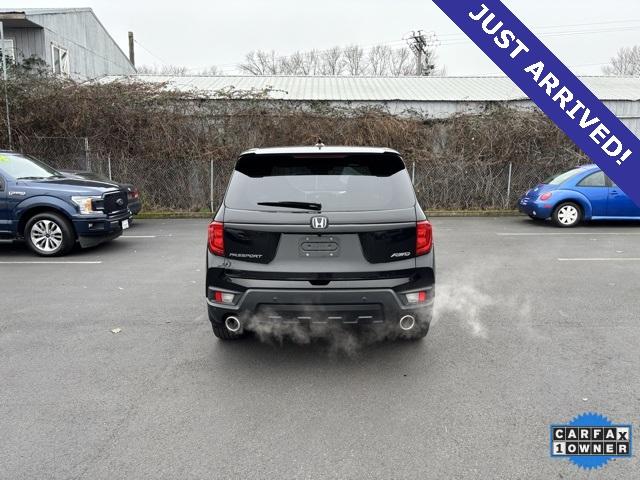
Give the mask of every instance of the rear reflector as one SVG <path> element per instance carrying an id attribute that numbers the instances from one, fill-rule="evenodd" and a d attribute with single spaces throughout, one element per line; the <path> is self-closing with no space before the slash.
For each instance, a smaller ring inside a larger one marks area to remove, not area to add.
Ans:
<path id="1" fill-rule="evenodd" d="M 224 228 L 223 223 L 214 221 L 209 225 L 208 230 L 208 242 L 209 250 L 214 254 L 220 256 L 224 256 Z"/>
<path id="2" fill-rule="evenodd" d="M 432 247 L 432 225 L 427 221 L 422 221 L 416 223 L 416 256 L 420 256 L 429 253 Z"/>

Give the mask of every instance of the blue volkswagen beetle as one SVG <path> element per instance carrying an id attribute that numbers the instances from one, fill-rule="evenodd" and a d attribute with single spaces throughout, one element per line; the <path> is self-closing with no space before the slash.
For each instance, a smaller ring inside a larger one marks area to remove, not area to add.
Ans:
<path id="1" fill-rule="evenodd" d="M 519 199 L 519 210 L 532 218 L 542 220 L 551 218 L 555 225 L 562 227 L 574 227 L 583 221 L 596 220 L 640 220 L 640 206 L 636 205 L 623 191 L 612 182 L 597 165 L 585 165 L 552 177 L 530 190 Z"/>

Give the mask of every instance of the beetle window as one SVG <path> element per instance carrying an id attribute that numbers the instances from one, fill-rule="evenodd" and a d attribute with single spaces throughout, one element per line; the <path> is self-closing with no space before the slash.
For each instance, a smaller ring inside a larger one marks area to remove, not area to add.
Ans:
<path id="1" fill-rule="evenodd" d="M 607 186 L 605 174 L 601 170 L 588 176 L 583 179 L 577 186 L 584 187 L 603 187 Z"/>

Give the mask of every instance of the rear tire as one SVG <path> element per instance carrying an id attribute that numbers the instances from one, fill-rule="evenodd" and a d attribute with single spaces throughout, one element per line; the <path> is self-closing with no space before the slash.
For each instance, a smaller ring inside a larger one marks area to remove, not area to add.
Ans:
<path id="1" fill-rule="evenodd" d="M 48 212 L 35 215 L 27 222 L 24 232 L 24 237 L 29 248 L 38 255 L 45 257 L 61 256 L 70 252 L 73 248 L 75 244 L 75 233 L 72 225 L 66 218 L 59 214 L 51 212 Z"/>
<path id="2" fill-rule="evenodd" d="M 555 225 L 561 228 L 571 228 L 575 227 L 581 223 L 583 215 L 581 207 L 573 202 L 563 202 L 555 208 L 552 218 Z"/>

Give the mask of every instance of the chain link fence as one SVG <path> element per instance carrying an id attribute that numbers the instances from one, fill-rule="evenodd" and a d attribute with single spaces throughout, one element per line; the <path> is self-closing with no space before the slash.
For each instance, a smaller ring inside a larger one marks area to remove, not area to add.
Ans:
<path id="1" fill-rule="evenodd" d="M 208 212 L 216 210 L 223 197 L 234 163 L 234 157 L 224 161 L 211 155 L 204 155 L 199 158 L 138 158 L 122 156 L 115 157 L 92 150 L 90 140 L 83 137 L 23 137 L 18 139 L 19 150 L 42 160 L 58 169 L 88 171 L 100 174 L 117 182 L 134 184 L 140 191 L 143 201 L 143 208 L 148 211 L 191 212 Z M 576 158 L 573 154 L 560 164 L 556 159 L 536 164 L 536 168 L 530 168 L 525 160 L 510 163 L 444 158 L 438 161 L 407 161 L 421 205 L 427 210 L 487 210 L 516 209 L 519 196 L 530 188 L 552 175 L 576 166 Z"/>
<path id="2" fill-rule="evenodd" d="M 440 162 L 413 162 L 410 167 L 415 189 L 422 206 L 428 210 L 483 210 L 516 209 L 519 197 L 528 190 L 551 176 L 576 167 L 580 162 L 573 156 L 561 162 L 551 161 L 542 167 L 538 166 L 534 169 L 523 161 L 495 164 L 489 162 L 444 160 Z"/>

